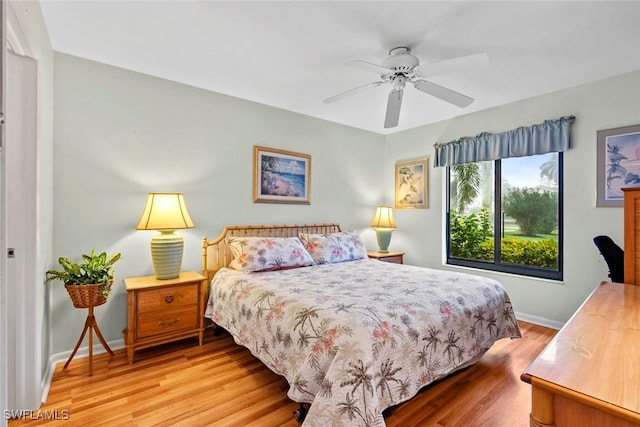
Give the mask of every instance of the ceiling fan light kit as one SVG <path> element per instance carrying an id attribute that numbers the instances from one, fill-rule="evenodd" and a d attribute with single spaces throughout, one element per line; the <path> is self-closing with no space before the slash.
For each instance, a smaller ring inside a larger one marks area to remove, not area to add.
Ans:
<path id="1" fill-rule="evenodd" d="M 475 99 L 424 79 L 424 77 L 428 77 L 471 69 L 483 68 L 489 65 L 487 55 L 482 53 L 447 60 L 432 64 L 425 64 L 421 65 L 419 60 L 408 47 L 397 47 L 390 50 L 388 57 L 384 59 L 381 65 L 361 60 L 349 61 L 346 65 L 380 74 L 380 80 L 351 89 L 323 100 L 324 103 L 331 103 L 364 90 L 389 83 L 393 85 L 388 97 L 384 128 L 392 128 L 398 125 L 403 93 L 407 81 L 420 91 L 462 108 L 469 106 Z"/>

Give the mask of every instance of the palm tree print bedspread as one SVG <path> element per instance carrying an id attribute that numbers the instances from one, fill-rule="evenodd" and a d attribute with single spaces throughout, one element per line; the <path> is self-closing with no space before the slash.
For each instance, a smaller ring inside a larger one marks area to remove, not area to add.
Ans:
<path id="1" fill-rule="evenodd" d="M 475 361 L 490 348 L 496 340 L 507 337 L 519 337 L 520 333 L 509 297 L 499 282 L 483 277 L 365 259 L 356 261 L 258 273 L 244 273 L 229 269 L 221 269 L 213 278 L 206 316 L 231 333 L 237 343 L 246 347 L 273 371 L 285 377 L 290 385 L 288 396 L 294 401 L 312 403 L 303 426 L 384 426 L 383 410 L 411 398 L 424 386 Z"/>

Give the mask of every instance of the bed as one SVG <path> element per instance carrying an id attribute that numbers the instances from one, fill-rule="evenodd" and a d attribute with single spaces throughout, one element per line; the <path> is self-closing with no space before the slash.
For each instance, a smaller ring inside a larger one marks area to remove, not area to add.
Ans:
<path id="1" fill-rule="evenodd" d="M 211 282 L 205 316 L 232 335 L 236 343 L 245 347 L 274 372 L 285 377 L 289 385 L 288 396 L 294 401 L 310 405 L 302 426 L 384 426 L 383 410 L 412 398 L 422 387 L 476 362 L 498 339 L 521 337 L 509 297 L 500 282 L 474 275 L 387 263 L 368 259 L 361 239 L 354 233 L 342 232 L 338 224 L 315 224 L 311 225 L 255 226 L 227 226 L 215 240 L 203 240 L 203 272 Z"/>

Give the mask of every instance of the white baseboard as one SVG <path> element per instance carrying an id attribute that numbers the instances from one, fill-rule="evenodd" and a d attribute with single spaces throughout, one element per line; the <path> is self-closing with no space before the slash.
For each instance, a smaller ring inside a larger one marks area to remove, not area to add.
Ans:
<path id="1" fill-rule="evenodd" d="M 41 403 L 42 401 L 43 405 L 46 401 L 55 369 L 58 363 L 65 363 L 73 351 L 70 350 L 65 352 L 57 353 L 50 356 L 47 369 L 43 377 L 41 385 L 42 393 Z M 107 342 L 108 346 L 113 350 L 119 350 L 125 347 L 124 339 L 119 339 L 117 340 Z M 78 358 L 88 357 L 89 353 L 89 346 L 79 348 L 73 359 Z M 99 341 L 93 345 L 93 354 L 96 355 L 106 353 L 106 351 Z"/>
<path id="2" fill-rule="evenodd" d="M 540 316 L 530 315 L 525 313 L 515 312 L 517 319 L 543 326 L 554 329 L 559 330 L 563 327 L 565 323 L 558 321 L 541 317 Z"/>

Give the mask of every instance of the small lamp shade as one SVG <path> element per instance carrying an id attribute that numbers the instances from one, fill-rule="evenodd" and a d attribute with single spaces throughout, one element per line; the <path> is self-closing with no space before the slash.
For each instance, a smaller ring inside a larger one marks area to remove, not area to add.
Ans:
<path id="1" fill-rule="evenodd" d="M 151 239 L 151 252 L 156 279 L 171 279 L 179 277 L 183 254 L 184 242 L 182 236 L 175 234 L 175 230 L 193 228 L 194 224 L 187 210 L 182 193 L 149 193 L 145 207 L 136 229 L 141 230 L 159 230 L 158 234 Z"/>
<path id="2" fill-rule="evenodd" d="M 373 219 L 370 225 L 372 227 L 376 230 L 376 234 L 379 250 L 379 252 L 388 253 L 388 247 L 390 242 L 393 229 L 398 228 L 394 220 L 392 207 L 386 206 L 378 206 Z"/>

